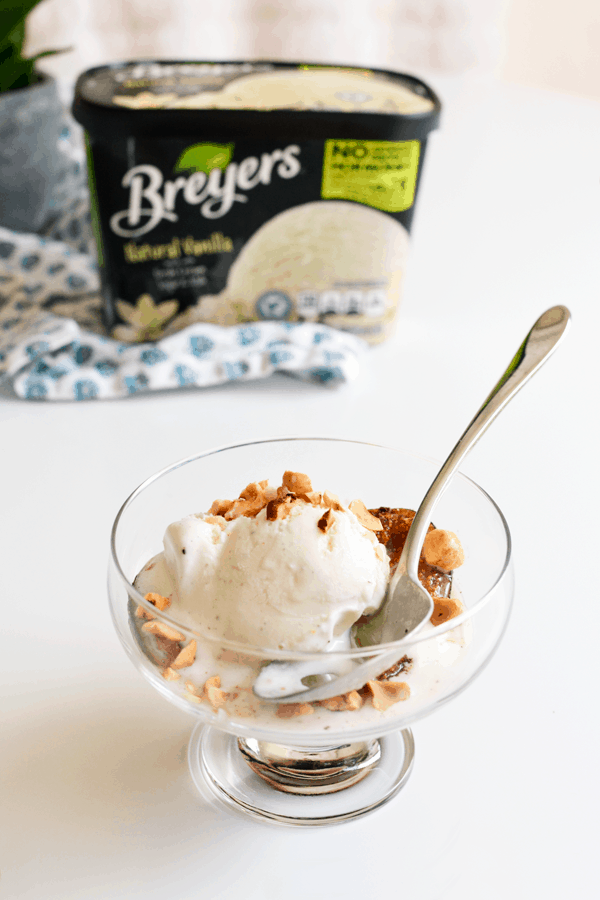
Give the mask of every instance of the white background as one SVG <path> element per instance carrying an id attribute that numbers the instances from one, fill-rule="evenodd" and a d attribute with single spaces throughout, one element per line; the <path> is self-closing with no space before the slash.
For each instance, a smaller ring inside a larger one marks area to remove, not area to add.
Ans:
<path id="1" fill-rule="evenodd" d="M 70 82 L 83 69 L 113 60 L 147 57 L 209 59 L 270 58 L 369 65 L 422 74 L 494 71 L 509 81 L 600 99 L 600 6 L 596 0 L 220 0 L 212 3 L 193 0 L 102 0 L 44 0 L 28 18 L 28 50 L 32 53 L 52 47 L 70 49 L 68 53 L 43 60 L 40 66 Z"/>
<path id="2" fill-rule="evenodd" d="M 423 900 L 587 899 L 597 896 L 598 724 L 598 627 L 597 525 L 598 515 L 598 141 L 600 110 L 597 103 L 466 77 L 440 77 L 433 82 L 445 102 L 444 128 L 431 139 L 415 222 L 411 266 L 396 336 L 369 354 L 358 381 L 336 392 L 281 377 L 250 384 L 78 404 L 19 401 L 6 389 L 0 396 L 1 473 L 0 795 L 0 896 L 20 900 L 142 900 L 360 898 L 414 897 Z M 267 436 L 314 433 L 370 440 L 443 458 L 505 367 L 539 313 L 558 302 L 570 306 L 575 322 L 563 346 L 504 413 L 462 467 L 499 502 L 513 532 L 517 578 L 516 608 L 503 643 L 491 664 L 466 693 L 415 727 L 416 767 L 407 787 L 385 809 L 352 824 L 308 832 L 264 826 L 209 809 L 195 793 L 183 759 L 192 721 L 154 693 L 130 665 L 112 629 L 104 590 L 110 523 L 125 496 L 145 477 L 176 459 L 219 444 Z"/>

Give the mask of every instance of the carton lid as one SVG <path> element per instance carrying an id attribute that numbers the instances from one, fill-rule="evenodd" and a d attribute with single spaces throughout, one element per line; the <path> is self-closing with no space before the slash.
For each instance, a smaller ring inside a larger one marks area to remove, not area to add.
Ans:
<path id="1" fill-rule="evenodd" d="M 267 61 L 242 62 L 160 61 L 147 60 L 126 62 L 97 67 L 84 72 L 77 81 L 73 109 L 74 116 L 91 134 L 101 136 L 106 126 L 121 134 L 133 135 L 198 134 L 199 129 L 224 138 L 236 136 L 244 129 L 250 136 L 312 138 L 342 137 L 396 140 L 408 137 L 423 138 L 438 124 L 441 104 L 430 87 L 415 77 L 385 70 L 355 67 Z"/>

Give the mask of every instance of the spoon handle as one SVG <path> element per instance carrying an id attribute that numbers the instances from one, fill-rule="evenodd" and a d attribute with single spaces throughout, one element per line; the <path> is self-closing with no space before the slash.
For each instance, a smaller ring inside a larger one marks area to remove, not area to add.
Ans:
<path id="1" fill-rule="evenodd" d="M 566 331 L 570 321 L 570 312 L 565 306 L 555 306 L 542 314 L 535 323 L 502 376 L 453 448 L 427 492 L 415 515 L 405 543 L 396 574 L 397 578 L 405 571 L 413 581 L 417 581 L 418 563 L 423 542 L 428 529 L 434 507 L 463 459 L 505 406 L 554 351 Z"/>

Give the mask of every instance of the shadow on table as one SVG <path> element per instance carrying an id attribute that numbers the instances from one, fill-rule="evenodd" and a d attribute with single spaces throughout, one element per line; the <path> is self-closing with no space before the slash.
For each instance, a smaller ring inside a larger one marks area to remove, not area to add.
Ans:
<path id="1" fill-rule="evenodd" d="M 20 728 L 20 739 L 5 767 L 4 820 L 12 825 L 4 840 L 4 859 L 10 862 L 3 871 L 3 884 L 14 889 L 14 896 L 29 896 L 35 869 L 42 867 L 46 886 L 64 884 L 64 898 L 80 897 L 82 885 L 116 883 L 123 891 L 131 870 L 132 886 L 142 870 L 145 883 L 151 873 L 160 881 L 177 867 L 210 865 L 217 848 L 226 842 L 240 865 L 257 852 L 256 842 L 264 839 L 264 827 L 237 819 L 209 806 L 197 793 L 187 769 L 186 749 L 194 720 L 167 706 L 157 718 L 155 696 L 119 696 L 110 707 L 105 693 L 89 700 L 73 694 L 61 702 L 54 697 L 46 715 L 42 713 Z"/>

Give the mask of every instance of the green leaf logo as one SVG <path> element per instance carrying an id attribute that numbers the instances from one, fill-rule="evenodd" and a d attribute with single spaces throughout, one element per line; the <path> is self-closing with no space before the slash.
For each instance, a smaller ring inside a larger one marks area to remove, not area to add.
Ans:
<path id="1" fill-rule="evenodd" d="M 235 144 L 221 144 L 199 143 L 188 147 L 184 150 L 175 164 L 174 171 L 195 171 L 208 173 L 215 168 L 225 169 L 231 160 Z"/>

